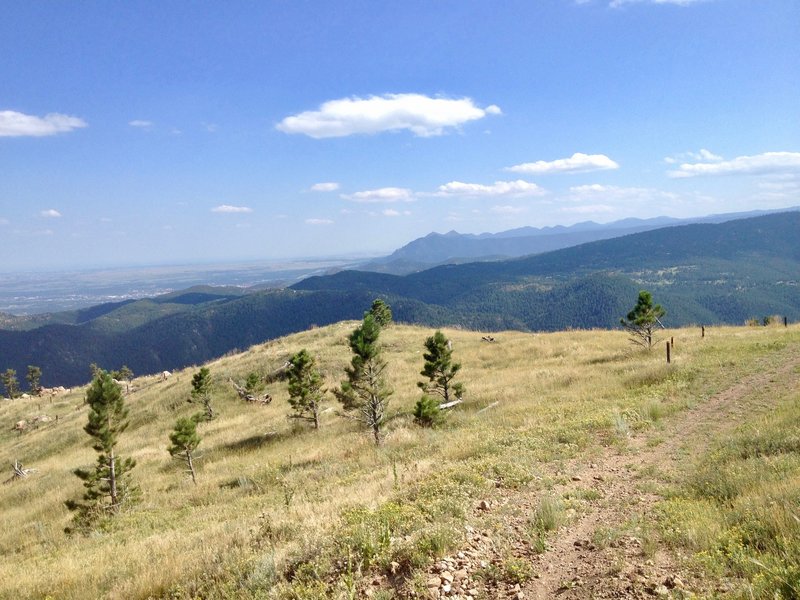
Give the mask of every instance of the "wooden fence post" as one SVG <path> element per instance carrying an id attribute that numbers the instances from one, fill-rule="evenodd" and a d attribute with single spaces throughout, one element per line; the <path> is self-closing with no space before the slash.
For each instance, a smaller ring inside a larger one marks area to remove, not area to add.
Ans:
<path id="1" fill-rule="evenodd" d="M 705 327 L 703 326 L 701 326 L 701 338 L 704 338 L 705 336 Z"/>
<path id="2" fill-rule="evenodd" d="M 671 351 L 671 346 L 670 342 L 666 342 L 666 360 L 668 364 L 671 363 L 671 354 L 670 349 Z"/>

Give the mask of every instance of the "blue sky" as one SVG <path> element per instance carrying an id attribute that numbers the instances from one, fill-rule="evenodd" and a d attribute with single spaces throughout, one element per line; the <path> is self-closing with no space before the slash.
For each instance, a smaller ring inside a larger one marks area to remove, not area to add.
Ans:
<path id="1" fill-rule="evenodd" d="M 385 253 L 432 231 L 493 232 L 513 228 L 664 215 L 679 217 L 800 205 L 800 4 L 795 0 L 544 0 L 530 1 L 408 0 L 404 2 L 290 0 L 251 2 L 1 2 L 0 41 L 0 269 L 7 271 Z"/>

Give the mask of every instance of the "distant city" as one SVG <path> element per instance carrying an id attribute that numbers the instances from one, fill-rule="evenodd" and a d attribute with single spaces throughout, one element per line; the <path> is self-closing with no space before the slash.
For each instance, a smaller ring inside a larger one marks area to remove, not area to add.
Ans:
<path id="1" fill-rule="evenodd" d="M 100 304 L 154 296 L 198 285 L 231 286 L 262 289 L 289 285 L 305 277 L 353 264 L 353 259 L 318 258 L 309 259 L 210 264 L 117 268 L 46 272 L 0 273 L 0 314 L 29 315 L 78 309 Z"/>

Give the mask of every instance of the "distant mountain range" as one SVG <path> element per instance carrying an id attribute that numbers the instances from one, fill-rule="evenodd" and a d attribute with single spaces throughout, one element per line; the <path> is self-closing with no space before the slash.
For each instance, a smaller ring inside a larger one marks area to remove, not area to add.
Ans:
<path id="1" fill-rule="evenodd" d="M 579 245 L 551 252 L 502 261 L 449 264 L 403 276 L 375 272 L 347 271 L 305 279 L 288 289 L 246 292 L 238 288 L 199 287 L 150 299 L 105 304 L 87 309 L 25 319 L 8 317 L 0 334 L 0 371 L 13 367 L 22 378 L 28 364 L 42 367 L 44 385 L 74 385 L 88 381 L 90 362 L 112 370 L 127 364 L 137 375 L 202 363 L 225 353 L 292 332 L 347 319 L 359 319 L 376 296 L 388 300 L 398 321 L 435 326 L 454 325 L 482 331 L 614 327 L 634 303 L 639 289 L 648 289 L 667 310 L 666 325 L 741 323 L 751 317 L 780 314 L 794 321 L 800 318 L 800 212 L 795 211 L 723 222 L 672 226 Z"/>
<path id="2" fill-rule="evenodd" d="M 541 227 L 523 227 L 497 233 L 463 234 L 453 231 L 444 234 L 432 233 L 408 243 L 388 256 L 359 265 L 357 269 L 396 274 L 406 274 L 427 269 L 445 263 L 456 264 L 481 260 L 498 260 L 548 252 L 595 241 L 677 225 L 697 223 L 720 223 L 736 219 L 759 216 L 783 211 L 756 211 L 712 215 L 703 217 L 680 219 L 665 216 L 646 219 L 629 218 L 604 224 L 588 221 L 569 226 Z"/>

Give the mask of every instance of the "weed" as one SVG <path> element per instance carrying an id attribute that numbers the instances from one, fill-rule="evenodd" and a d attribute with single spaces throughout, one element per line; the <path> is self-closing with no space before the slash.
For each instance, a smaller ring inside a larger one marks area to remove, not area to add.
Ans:
<path id="1" fill-rule="evenodd" d="M 616 544 L 623 534 L 619 529 L 600 526 L 593 533 L 591 539 L 593 545 L 599 549 L 603 549 Z"/>
<path id="2" fill-rule="evenodd" d="M 549 532 L 554 531 L 560 527 L 564 520 L 564 508 L 560 499 L 553 496 L 546 496 L 541 499 L 530 520 L 531 526 L 544 532 Z"/>
<path id="3" fill-rule="evenodd" d="M 564 498 L 569 500 L 573 499 L 581 501 L 594 501 L 603 497 L 603 494 L 598 490 L 594 488 L 578 488 L 567 492 L 564 494 Z"/>
<path id="4" fill-rule="evenodd" d="M 491 584 L 522 584 L 532 579 L 534 574 L 532 564 L 527 560 L 510 556 L 496 562 L 490 563 L 475 571 L 475 577 Z"/>

